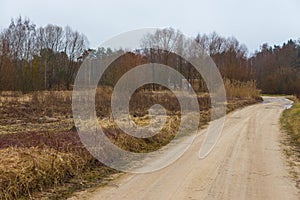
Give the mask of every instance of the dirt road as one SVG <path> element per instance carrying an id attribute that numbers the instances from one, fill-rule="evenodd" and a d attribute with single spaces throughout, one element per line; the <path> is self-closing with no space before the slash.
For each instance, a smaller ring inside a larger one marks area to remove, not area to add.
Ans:
<path id="1" fill-rule="evenodd" d="M 193 199 L 197 200 L 202 199 L 253 199 L 271 200 L 300 199 L 300 196 L 293 181 L 289 175 L 284 156 L 281 150 L 279 120 L 280 115 L 288 101 L 283 98 L 276 98 L 266 97 L 264 103 L 250 106 L 227 115 L 223 132 L 217 144 L 209 156 L 201 160 L 197 156 L 204 137 L 205 130 L 202 130 L 188 151 L 178 160 L 168 167 L 156 172 L 145 174 L 127 174 L 122 176 L 105 187 L 99 188 L 92 192 L 85 191 L 72 199 L 103 199 L 124 200 L 147 199 L 151 200 L 180 199 Z"/>

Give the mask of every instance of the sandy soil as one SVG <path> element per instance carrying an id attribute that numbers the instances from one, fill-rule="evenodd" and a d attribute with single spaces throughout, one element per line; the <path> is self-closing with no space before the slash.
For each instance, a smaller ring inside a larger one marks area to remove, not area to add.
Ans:
<path id="1" fill-rule="evenodd" d="M 300 195 L 290 175 L 286 164 L 285 157 L 282 152 L 280 141 L 281 136 L 279 122 L 279 118 L 281 113 L 289 102 L 285 98 L 266 97 L 264 103 L 258 104 L 241 109 L 227 115 L 225 125 L 221 136 L 217 144 L 209 156 L 202 160 L 198 158 L 199 149 L 203 141 L 206 129 L 201 131 L 192 145 L 184 155 L 174 163 L 166 168 L 156 172 L 144 174 L 126 174 L 121 176 L 108 184 L 107 186 L 78 193 L 70 199 L 106 199 L 121 200 L 147 199 L 151 200 L 180 199 L 193 199 L 197 200 L 202 199 L 260 199 L 267 200 L 300 199 Z"/>

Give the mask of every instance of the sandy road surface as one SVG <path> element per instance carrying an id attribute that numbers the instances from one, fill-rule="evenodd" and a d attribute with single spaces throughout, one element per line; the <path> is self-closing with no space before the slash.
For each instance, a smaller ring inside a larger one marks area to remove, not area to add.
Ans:
<path id="1" fill-rule="evenodd" d="M 188 150 L 180 159 L 168 167 L 156 172 L 145 174 L 127 174 L 122 176 L 105 187 L 99 188 L 92 192 L 84 191 L 71 199 L 102 199 L 123 200 L 148 199 L 150 200 L 169 199 L 252 199 L 275 200 L 300 199 L 300 196 L 293 181 L 290 177 L 280 146 L 280 141 L 279 118 L 288 100 L 281 98 L 276 98 L 266 97 L 264 103 L 250 106 L 227 115 L 226 121 L 222 135 L 216 146 L 206 159 L 199 160 L 198 155 L 199 149 L 204 138 L 204 134 L 205 130 L 202 131 Z"/>

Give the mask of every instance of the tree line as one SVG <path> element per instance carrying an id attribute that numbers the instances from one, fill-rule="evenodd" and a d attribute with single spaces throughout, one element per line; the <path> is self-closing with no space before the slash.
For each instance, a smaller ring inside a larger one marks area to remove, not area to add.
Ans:
<path id="1" fill-rule="evenodd" d="M 85 54 L 88 47 L 88 41 L 86 36 L 78 32 L 73 30 L 69 27 L 62 28 L 62 27 L 50 24 L 44 27 L 38 27 L 28 19 L 23 19 L 20 17 L 15 20 L 12 20 L 8 28 L 4 29 L 0 34 L 0 90 L 20 90 L 24 92 L 39 90 L 59 89 L 62 88 L 69 89 L 77 70 L 81 63 L 82 59 L 80 59 Z"/>
<path id="2" fill-rule="evenodd" d="M 290 40 L 280 46 L 278 45 L 271 46 L 264 44 L 252 55 L 248 57 L 248 51 L 246 46 L 242 44 L 234 37 L 225 38 L 214 32 L 210 34 L 205 34 L 187 38 L 182 35 L 180 31 L 172 28 L 166 28 L 144 36 L 141 45 L 141 49 L 125 54 L 110 65 L 110 70 L 106 71 L 100 81 L 101 84 L 113 86 L 124 73 L 135 66 L 151 62 L 157 62 L 171 66 L 185 76 L 190 83 L 194 84 L 193 80 L 202 80 L 200 75 L 190 64 L 177 54 L 189 57 L 202 55 L 203 51 L 211 57 L 216 64 L 224 78 L 232 80 L 245 81 L 256 81 L 257 85 L 264 93 L 283 94 L 300 94 L 300 40 Z M 84 58 L 91 53 L 97 57 L 109 56 L 117 52 L 123 52 L 122 49 L 114 50 L 101 47 L 97 49 L 89 49 L 87 36 L 73 30 L 68 26 L 64 28 L 54 25 L 49 25 L 37 28 L 30 20 L 20 17 L 11 21 L 9 27 L 0 32 L 0 90 L 20 90 L 24 92 L 39 90 L 71 89 L 77 71 Z M 205 83 L 200 82 L 200 89 L 205 90 Z"/>
<path id="3" fill-rule="evenodd" d="M 228 38 L 221 37 L 215 33 L 208 35 L 197 36 L 196 39 L 206 50 L 215 62 L 223 76 L 230 79 L 242 81 L 255 80 L 259 89 L 264 93 L 275 94 L 295 94 L 300 96 L 300 39 L 296 40 L 291 39 L 281 45 L 270 46 L 266 43 L 262 44 L 259 50 L 249 57 L 247 54 L 247 49 L 245 45 L 241 45 L 234 37 Z"/>

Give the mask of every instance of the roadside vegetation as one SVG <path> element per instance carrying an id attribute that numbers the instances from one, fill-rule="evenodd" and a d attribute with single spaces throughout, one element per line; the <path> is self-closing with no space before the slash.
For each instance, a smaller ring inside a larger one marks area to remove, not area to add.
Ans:
<path id="1" fill-rule="evenodd" d="M 293 179 L 295 180 L 296 184 L 297 187 L 300 188 L 300 102 L 298 98 L 292 97 L 293 98 L 289 98 L 294 101 L 293 105 L 290 109 L 286 109 L 282 114 L 281 119 L 281 125 L 285 133 L 286 133 L 282 141 L 284 145 L 283 149 L 286 156 L 287 157 L 290 170 L 290 174 Z"/>
<path id="2" fill-rule="evenodd" d="M 293 98 L 294 103 L 292 107 L 291 108 L 284 111 L 282 115 L 281 121 L 283 126 L 287 131 L 289 133 L 290 139 L 291 144 L 295 146 L 296 147 L 298 152 L 300 153 L 300 103 L 299 99 L 295 98 Z"/>

